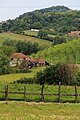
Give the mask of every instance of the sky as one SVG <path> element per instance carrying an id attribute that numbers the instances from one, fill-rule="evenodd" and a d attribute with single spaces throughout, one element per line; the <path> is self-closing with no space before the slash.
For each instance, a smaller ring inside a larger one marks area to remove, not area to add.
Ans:
<path id="1" fill-rule="evenodd" d="M 14 19 L 20 15 L 22 15 L 24 13 L 38 9 L 46 8 L 48 7 L 60 5 L 63 5 L 70 8 L 71 9 L 76 10 L 80 10 L 80 0 L 0 0 L 0 21 L 4 21 L 10 19 Z"/>

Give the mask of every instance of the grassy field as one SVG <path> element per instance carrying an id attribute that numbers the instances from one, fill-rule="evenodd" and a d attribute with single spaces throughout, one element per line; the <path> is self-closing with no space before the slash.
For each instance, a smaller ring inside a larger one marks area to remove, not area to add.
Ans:
<path id="1" fill-rule="evenodd" d="M 0 120 L 80 120 L 80 104 L 71 104 L 67 103 L 63 104 L 58 103 L 60 104 L 54 103 L 40 103 L 30 102 L 32 103 L 26 102 L 17 102 L 11 101 L 13 102 L 6 101 L 8 102 L 3 101 L 1 102 L 0 103 Z"/>
<path id="2" fill-rule="evenodd" d="M 38 32 L 36 31 L 27 30 L 23 32 L 25 32 L 25 34 L 30 35 L 32 35 L 37 36 L 38 34 Z"/>
<path id="3" fill-rule="evenodd" d="M 20 79 L 21 78 L 25 78 L 23 77 L 28 78 L 33 78 L 36 74 L 38 71 L 45 69 L 45 67 L 39 67 L 31 69 L 31 72 L 29 73 L 22 73 L 14 74 L 0 75 L 0 83 L 10 83 Z"/>
<path id="4" fill-rule="evenodd" d="M 52 42 L 45 40 L 33 37 L 27 36 L 16 34 L 10 32 L 6 32 L 4 33 L 0 33 L 0 43 L 1 45 L 3 41 L 8 39 L 17 40 L 23 40 L 32 42 L 36 42 L 41 46 L 45 48 L 51 46 Z"/>
<path id="5" fill-rule="evenodd" d="M 50 47 L 49 48 L 42 51 L 40 51 L 34 56 L 38 57 L 42 57 L 43 58 L 50 63 L 50 62 L 54 64 L 61 63 L 65 63 L 66 62 L 72 64 L 76 64 L 76 61 L 79 65 L 80 63 L 80 38 L 76 39 L 69 41 L 66 43 L 59 44 L 54 46 Z"/>
<path id="6" fill-rule="evenodd" d="M 37 67 L 39 68 L 35 68 L 31 69 L 31 72 L 29 73 L 23 73 L 15 74 L 1 75 L 0 78 L 0 91 L 5 91 L 5 85 L 8 84 L 9 86 L 9 91 L 12 92 L 23 92 L 24 90 L 24 84 L 18 83 L 17 84 L 17 80 L 19 80 L 21 78 L 33 78 L 35 76 L 38 71 L 45 69 L 45 67 Z M 41 92 L 41 86 L 37 84 L 26 84 L 25 87 L 26 85 L 26 89 L 27 93 L 36 93 L 40 94 Z M 44 93 L 49 94 L 58 94 L 58 87 L 57 85 L 53 86 L 55 85 L 45 85 L 44 92 Z M 61 94 L 75 94 L 75 87 L 73 86 L 61 86 Z M 40 95 L 27 95 L 26 98 L 27 101 L 40 101 L 41 97 Z M 61 102 L 65 101 L 74 102 L 75 100 L 75 96 L 64 96 L 66 97 L 62 96 L 61 95 L 60 100 Z M 22 100 L 24 99 L 24 95 L 16 94 L 17 95 L 9 94 L 8 97 L 10 99 L 18 99 Z M 45 101 L 58 101 L 58 95 L 56 96 L 47 96 L 45 95 L 44 97 Z M 0 92 L 0 98 L 3 98 L 4 100 L 5 94 L 1 94 Z M 80 94 L 80 87 L 77 87 L 77 93 Z M 80 96 L 78 96 L 78 100 L 80 103 Z M 15 81 L 16 83 L 13 82 Z"/>

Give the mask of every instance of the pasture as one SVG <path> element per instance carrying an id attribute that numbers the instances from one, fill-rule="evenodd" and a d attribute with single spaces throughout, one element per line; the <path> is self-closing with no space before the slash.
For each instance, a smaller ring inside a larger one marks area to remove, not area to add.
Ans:
<path id="1" fill-rule="evenodd" d="M 30 35 L 37 36 L 38 34 L 38 32 L 36 31 L 26 30 L 25 32 L 24 30 L 25 34 Z"/>
<path id="2" fill-rule="evenodd" d="M 41 70 L 45 69 L 45 67 L 39 67 L 35 68 L 32 68 L 30 71 L 32 72 L 28 73 L 22 73 L 12 74 L 0 75 L 0 83 L 9 83 L 19 80 L 21 78 L 33 78 L 36 74 L 38 72 Z"/>
<path id="3" fill-rule="evenodd" d="M 76 104 L 72 103 L 71 104 L 67 103 L 61 104 L 63 103 L 48 103 L 40 102 L 42 103 L 28 102 L 22 102 L 6 101 L 1 101 L 0 104 L 0 120 L 79 120 L 80 118 L 80 104 Z"/>
<path id="4" fill-rule="evenodd" d="M 42 45 L 42 48 L 50 47 L 52 43 L 52 42 L 45 40 L 33 37 L 27 36 L 16 34 L 10 32 L 6 32 L 4 33 L 0 33 L 0 44 L 2 44 L 4 40 L 10 39 L 13 40 L 21 40 L 33 42 L 37 42 L 41 47 Z"/>
<path id="5" fill-rule="evenodd" d="M 10 94 L 8 95 L 8 99 L 15 99 L 24 100 L 24 85 L 25 85 L 26 89 L 26 93 L 31 93 L 31 95 L 27 94 L 26 95 L 26 101 L 40 101 L 41 99 L 41 86 L 38 84 L 23 84 L 25 83 L 21 84 L 21 82 L 17 83 L 19 82 L 16 82 L 22 78 L 33 78 L 36 74 L 39 71 L 45 69 L 45 67 L 39 67 L 31 69 L 31 72 L 29 73 L 25 73 L 13 74 L 1 75 L 0 78 L 0 91 L 6 92 L 5 91 L 5 85 L 8 85 L 8 91 L 11 92 L 23 92 L 23 94 Z M 44 94 L 51 94 L 51 95 L 45 95 L 44 96 L 44 101 L 56 101 L 57 103 L 59 96 L 58 97 L 59 90 L 59 86 L 57 85 L 45 85 L 44 90 Z M 75 102 L 75 87 L 73 86 L 61 86 L 61 88 L 60 93 L 63 94 L 74 94 L 74 96 L 61 96 L 60 99 L 61 103 L 62 101 L 66 102 L 65 101 Z M 5 98 L 5 93 L 0 93 L 0 98 L 3 99 Z M 77 86 L 77 94 L 80 94 L 80 87 Z M 80 96 L 78 96 L 77 99 L 78 102 L 80 102 Z M 57 95 L 52 95 L 53 94 L 55 94 Z M 33 95 L 34 94 L 36 95 Z"/>

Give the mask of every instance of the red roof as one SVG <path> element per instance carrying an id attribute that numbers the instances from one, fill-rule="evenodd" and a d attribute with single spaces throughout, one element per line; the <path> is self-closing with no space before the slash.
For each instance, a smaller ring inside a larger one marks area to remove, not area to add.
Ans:
<path id="1" fill-rule="evenodd" d="M 10 57 L 15 58 L 27 58 L 27 56 L 25 54 L 21 53 L 15 53 Z"/>
<path id="2" fill-rule="evenodd" d="M 44 61 L 41 57 L 38 61 L 40 63 L 45 63 L 45 59 Z"/>
<path id="3" fill-rule="evenodd" d="M 38 63 L 45 63 L 45 60 L 41 59 L 43 58 L 38 59 L 32 58 L 27 59 L 35 63 L 37 62 Z"/>
<path id="4" fill-rule="evenodd" d="M 69 33 L 67 33 L 71 36 L 75 36 L 80 35 L 80 31 L 72 31 Z"/>
<path id="5" fill-rule="evenodd" d="M 33 62 L 37 62 L 38 60 L 33 58 L 29 58 L 29 60 Z"/>

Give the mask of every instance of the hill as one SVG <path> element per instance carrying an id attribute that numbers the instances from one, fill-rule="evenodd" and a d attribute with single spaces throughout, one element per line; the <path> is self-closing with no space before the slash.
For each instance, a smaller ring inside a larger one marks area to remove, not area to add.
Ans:
<path id="1" fill-rule="evenodd" d="M 39 58 L 40 57 L 41 59 L 41 57 L 45 59 L 49 62 L 54 64 L 58 63 L 62 62 L 60 63 L 64 62 L 68 62 L 73 64 L 80 63 L 80 38 L 70 41 L 66 42 L 68 43 L 64 43 L 57 45 L 51 47 L 42 51 L 38 52 L 35 56 Z"/>
<path id="2" fill-rule="evenodd" d="M 4 33 L 0 33 L 0 46 L 2 44 L 4 40 L 9 40 L 7 39 L 14 40 L 18 40 L 29 41 L 33 43 L 33 42 L 37 42 L 39 45 L 40 46 L 43 48 L 47 48 L 47 47 L 51 46 L 52 42 L 45 40 L 41 39 L 28 36 L 27 36 L 16 34 L 10 32 L 6 32 Z"/>
<path id="3" fill-rule="evenodd" d="M 24 15 L 21 15 L 15 19 L 11 20 L 10 19 L 6 21 L 6 22 L 2 24 L 2 29 L 5 31 L 10 31 L 18 33 L 25 30 L 36 29 L 41 29 L 45 28 L 46 30 L 46 26 L 49 30 L 51 29 L 56 32 L 59 33 L 65 33 L 69 32 L 73 30 L 80 30 L 80 11 L 76 10 L 71 10 L 68 8 L 64 6 L 54 6 L 49 8 L 38 10 L 36 10 L 32 12 L 28 12 L 23 14 Z"/>

